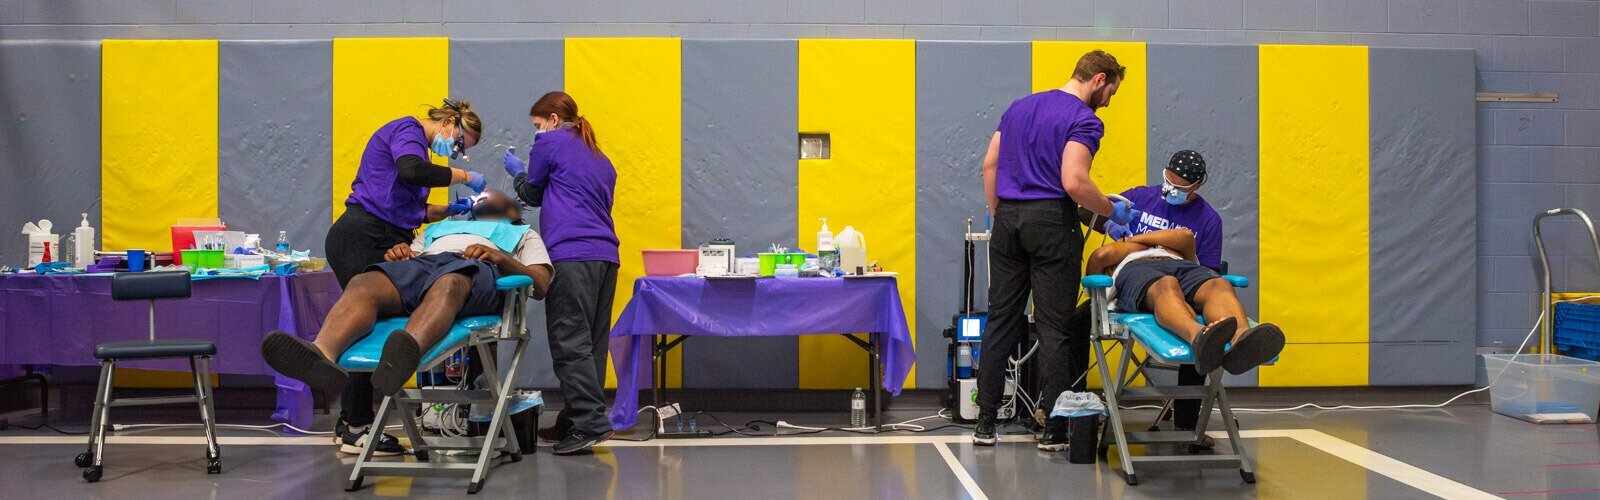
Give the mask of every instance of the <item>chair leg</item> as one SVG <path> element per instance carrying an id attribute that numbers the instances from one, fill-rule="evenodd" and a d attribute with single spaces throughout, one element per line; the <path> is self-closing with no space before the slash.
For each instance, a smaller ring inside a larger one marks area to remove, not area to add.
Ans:
<path id="1" fill-rule="evenodd" d="M 217 441 L 214 424 L 215 416 L 211 396 L 209 366 L 209 357 L 201 356 L 201 365 L 197 366 L 195 357 L 191 356 L 189 360 L 194 381 L 194 387 L 198 404 L 205 430 L 207 441 L 206 457 L 207 461 L 207 473 L 216 474 L 221 472 L 220 459 L 220 451 Z"/>

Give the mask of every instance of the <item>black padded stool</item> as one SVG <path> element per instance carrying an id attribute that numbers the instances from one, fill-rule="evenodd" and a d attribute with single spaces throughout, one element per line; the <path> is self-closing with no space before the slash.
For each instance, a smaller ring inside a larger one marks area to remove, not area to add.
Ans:
<path id="1" fill-rule="evenodd" d="M 85 468 L 82 475 L 87 482 L 97 482 L 102 476 L 102 453 L 107 432 L 111 428 L 108 409 L 112 406 L 130 406 L 197 402 L 199 406 L 207 440 L 207 472 L 211 474 L 221 473 L 220 450 L 215 433 L 213 400 L 209 369 L 210 357 L 216 354 L 216 346 L 209 341 L 183 339 L 157 340 L 155 334 L 155 299 L 189 298 L 191 280 L 188 272 L 170 272 L 118 273 L 112 278 L 112 300 L 148 300 L 150 305 L 150 340 L 102 343 L 96 346 L 94 356 L 102 361 L 90 432 L 89 450 L 76 456 L 75 465 Z M 129 398 L 115 399 L 111 397 L 115 364 L 120 360 L 129 360 L 188 357 L 194 381 L 195 396 Z"/>

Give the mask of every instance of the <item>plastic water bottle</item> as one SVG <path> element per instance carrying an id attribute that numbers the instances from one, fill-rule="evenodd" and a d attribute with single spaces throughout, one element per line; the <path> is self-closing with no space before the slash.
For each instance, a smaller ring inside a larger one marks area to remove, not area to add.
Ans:
<path id="1" fill-rule="evenodd" d="M 862 428 L 867 426 L 866 405 L 866 396 L 862 388 L 857 387 L 851 397 L 851 404 L 850 419 L 852 428 Z"/>
<path id="2" fill-rule="evenodd" d="M 956 370 L 956 378 L 961 379 L 971 378 L 973 370 L 972 348 L 971 344 L 964 342 L 960 342 L 957 347 Z"/>
<path id="3" fill-rule="evenodd" d="M 275 249 L 278 254 L 289 254 L 291 251 L 289 242 L 286 235 L 286 231 L 280 231 L 280 233 L 277 240 Z"/>

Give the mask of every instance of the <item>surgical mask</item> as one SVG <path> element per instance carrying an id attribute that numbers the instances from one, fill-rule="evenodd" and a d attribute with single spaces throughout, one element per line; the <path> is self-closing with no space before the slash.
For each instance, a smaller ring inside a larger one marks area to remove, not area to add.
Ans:
<path id="1" fill-rule="evenodd" d="M 1169 181 L 1163 180 L 1163 184 L 1161 189 L 1164 201 L 1172 205 L 1181 205 L 1187 202 L 1191 193 L 1184 191 L 1184 189 L 1190 189 L 1195 186 L 1190 186 L 1181 188 Z"/>
<path id="2" fill-rule="evenodd" d="M 534 132 L 532 140 L 530 142 L 530 146 L 537 141 L 539 136 L 546 133 L 571 127 L 573 125 L 569 122 L 564 122 L 559 125 L 549 130 L 537 130 Z"/>
<path id="3" fill-rule="evenodd" d="M 434 155 L 441 157 L 450 157 L 453 152 L 453 147 L 454 141 L 449 139 L 445 139 L 440 132 L 437 131 L 431 143 L 430 148 Z"/>

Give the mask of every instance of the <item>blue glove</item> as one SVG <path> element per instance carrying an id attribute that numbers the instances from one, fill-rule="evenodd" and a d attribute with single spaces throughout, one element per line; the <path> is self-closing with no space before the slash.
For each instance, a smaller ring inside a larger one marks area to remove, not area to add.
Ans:
<path id="1" fill-rule="evenodd" d="M 482 173 L 472 171 L 467 171 L 469 178 L 464 184 L 468 188 L 473 190 L 474 193 L 480 193 L 486 188 L 486 180 Z"/>
<path id="2" fill-rule="evenodd" d="M 1120 241 L 1128 237 L 1134 236 L 1131 230 L 1127 225 L 1118 224 L 1112 221 L 1107 221 L 1104 228 L 1106 234 L 1113 240 Z"/>
<path id="3" fill-rule="evenodd" d="M 520 159 L 515 153 L 515 148 L 508 148 L 504 156 L 503 162 L 505 170 L 511 178 L 515 178 L 516 175 L 526 173 L 527 167 L 527 163 Z"/>
<path id="4" fill-rule="evenodd" d="M 465 214 L 471 212 L 472 206 L 472 200 L 467 197 L 461 197 L 446 206 L 445 210 L 446 216 L 455 216 Z M 481 178 L 481 174 L 477 174 L 473 172 L 477 175 Z"/>
<path id="5" fill-rule="evenodd" d="M 1144 214 L 1134 208 L 1131 202 L 1117 201 L 1113 203 L 1113 211 L 1110 217 L 1111 221 L 1119 225 L 1127 226 L 1131 224 L 1133 220 L 1140 218 Z"/>

